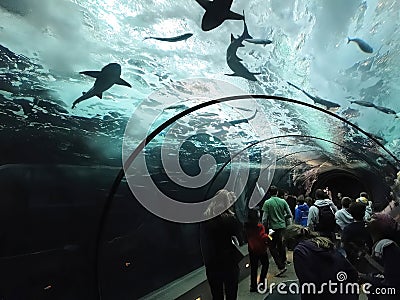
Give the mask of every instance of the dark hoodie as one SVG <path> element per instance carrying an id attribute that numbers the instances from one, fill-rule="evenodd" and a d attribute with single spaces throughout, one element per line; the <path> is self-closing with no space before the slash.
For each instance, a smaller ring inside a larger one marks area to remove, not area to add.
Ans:
<path id="1" fill-rule="evenodd" d="M 357 283 L 358 279 L 358 275 L 356 270 L 352 266 L 340 253 L 330 247 L 328 248 L 319 247 L 313 240 L 306 240 L 299 243 L 294 250 L 294 265 L 295 271 L 300 283 L 300 292 L 304 283 L 314 283 L 316 287 L 316 293 L 310 292 L 308 288 L 305 288 L 304 292 L 301 296 L 301 300 L 353 300 L 358 299 L 358 294 L 346 294 L 346 283 Z M 337 278 L 339 272 L 345 272 L 347 279 L 343 281 L 339 281 Z M 331 290 L 337 289 L 336 293 L 331 293 L 329 290 L 329 282 L 333 283 Z M 340 293 L 340 286 L 343 285 L 343 294 Z M 321 288 L 322 283 L 326 285 Z"/>
<path id="2" fill-rule="evenodd" d="M 298 205 L 296 209 L 295 210 L 295 224 L 298 224 L 303 226 L 307 226 L 308 215 L 309 211 L 309 207 L 305 202 L 304 204 Z"/>

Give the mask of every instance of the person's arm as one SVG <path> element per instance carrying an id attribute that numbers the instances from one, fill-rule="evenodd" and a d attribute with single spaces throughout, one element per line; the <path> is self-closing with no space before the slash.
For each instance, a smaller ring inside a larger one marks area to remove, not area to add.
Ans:
<path id="1" fill-rule="evenodd" d="M 338 210 L 335 214 L 336 225 L 337 224 L 340 228 L 342 231 L 344 227 L 344 223 L 342 219 L 341 220 L 341 215 Z"/>
<path id="2" fill-rule="evenodd" d="M 287 226 L 291 225 L 292 224 L 293 216 L 289 206 L 287 202 L 285 201 L 284 209 L 285 211 L 285 221 Z"/>
<path id="3" fill-rule="evenodd" d="M 330 205 L 334 213 L 336 213 L 338 210 L 334 203 L 333 202 L 332 200 Z"/>
<path id="4" fill-rule="evenodd" d="M 268 215 L 267 211 L 265 211 L 263 212 L 262 221 L 263 225 L 267 228 L 268 228 Z"/>
<path id="5" fill-rule="evenodd" d="M 295 209 L 295 224 L 300 224 L 301 218 L 301 213 L 300 209 L 296 208 L 298 209 Z"/>
<path id="6" fill-rule="evenodd" d="M 306 282 L 310 282 L 310 275 L 308 271 L 309 270 L 309 266 L 307 265 L 309 260 L 307 256 L 303 252 L 298 249 L 295 248 L 293 252 L 293 263 L 296 275 L 299 280 L 300 283 Z"/>
<path id="7" fill-rule="evenodd" d="M 314 230 L 315 225 L 316 221 L 317 213 L 317 208 L 313 206 L 311 206 L 309 210 L 308 218 L 307 223 L 307 227 L 308 227 L 312 230 Z"/>
<path id="8" fill-rule="evenodd" d="M 268 209 L 266 201 L 263 205 L 262 209 L 263 213 L 262 218 L 262 224 L 266 227 L 264 228 L 268 228 L 269 224 L 268 223 Z"/>

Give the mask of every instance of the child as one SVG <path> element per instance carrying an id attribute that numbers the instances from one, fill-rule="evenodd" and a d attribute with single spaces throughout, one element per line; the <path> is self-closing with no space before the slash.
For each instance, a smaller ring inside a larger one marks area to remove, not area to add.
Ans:
<path id="1" fill-rule="evenodd" d="M 259 283 L 265 284 L 265 281 L 269 266 L 269 261 L 267 251 L 268 246 L 267 246 L 270 236 L 265 233 L 265 227 L 261 224 L 259 211 L 254 209 L 250 209 L 248 213 L 248 220 L 245 224 L 246 235 L 247 237 L 251 271 L 250 292 L 257 292 L 257 280 L 258 262 L 261 262 L 262 266 Z"/>

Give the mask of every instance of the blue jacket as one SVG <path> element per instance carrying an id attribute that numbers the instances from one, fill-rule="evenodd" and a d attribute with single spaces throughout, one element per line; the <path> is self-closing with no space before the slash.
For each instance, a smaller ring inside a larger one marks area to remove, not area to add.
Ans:
<path id="1" fill-rule="evenodd" d="M 298 224 L 303 226 L 307 226 L 308 215 L 309 213 L 309 208 L 307 204 L 305 203 L 306 204 L 299 205 L 296 207 L 295 212 L 295 224 Z"/>

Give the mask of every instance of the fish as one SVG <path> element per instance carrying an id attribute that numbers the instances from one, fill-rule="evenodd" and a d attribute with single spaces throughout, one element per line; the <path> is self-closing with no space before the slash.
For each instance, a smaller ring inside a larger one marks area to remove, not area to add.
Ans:
<path id="1" fill-rule="evenodd" d="M 261 45 L 264 45 L 264 47 L 269 44 L 273 43 L 274 42 L 268 39 L 257 39 L 251 38 L 253 39 L 245 39 L 244 41 L 248 42 L 249 43 Z"/>
<path id="2" fill-rule="evenodd" d="M 163 109 L 165 110 L 180 109 L 184 110 L 188 108 L 189 107 L 184 104 L 177 104 L 175 105 L 166 107 L 166 108 Z"/>
<path id="3" fill-rule="evenodd" d="M 249 33 L 245 19 L 243 19 L 244 25 L 244 29 L 242 35 L 236 38 L 231 34 L 231 42 L 227 49 L 226 59 L 228 66 L 234 73 L 232 74 L 224 74 L 230 76 L 238 76 L 247 79 L 251 81 L 257 81 L 257 78 L 253 75 L 258 75 L 262 73 L 252 73 L 241 63 L 242 59 L 237 56 L 237 51 L 240 47 L 244 47 L 242 42 L 246 39 L 252 39 L 252 37 Z M 244 11 L 243 14 L 244 17 Z"/>
<path id="4" fill-rule="evenodd" d="M 363 52 L 369 53 L 373 53 L 373 48 L 363 40 L 358 38 L 352 38 L 348 37 L 347 40 L 348 38 L 347 44 L 351 42 L 351 41 L 356 43 Z"/>
<path id="5" fill-rule="evenodd" d="M 237 125 L 241 123 L 249 123 L 247 122 L 255 118 L 257 113 L 258 113 L 258 110 L 256 109 L 253 115 L 248 118 L 245 118 L 237 120 L 230 121 L 228 122 L 232 125 Z"/>
<path id="6" fill-rule="evenodd" d="M 332 109 L 339 108 L 340 106 L 340 105 L 334 102 L 323 99 L 317 96 L 314 96 L 308 93 L 304 90 L 293 84 L 287 81 L 288 84 L 293 87 L 304 93 L 305 95 L 311 99 L 312 99 L 315 104 L 319 104 L 326 107 L 327 110 Z"/>
<path id="7" fill-rule="evenodd" d="M 396 111 L 392 110 L 392 109 L 380 106 L 375 105 L 375 108 L 380 111 L 386 114 L 390 114 L 397 115 Z"/>
<path id="8" fill-rule="evenodd" d="M 173 37 L 155 37 L 149 36 L 151 37 L 145 37 L 144 40 L 151 39 L 162 41 L 171 42 L 176 42 L 186 40 L 192 36 L 193 36 L 193 33 L 187 33 L 185 34 Z"/>
<path id="9" fill-rule="evenodd" d="M 218 27 L 226 20 L 242 20 L 245 18 L 241 15 L 231 11 L 230 9 L 234 0 L 216 0 L 212 1 L 204 0 L 196 0 L 196 2 L 206 10 L 205 14 L 203 15 L 201 27 L 203 31 L 209 31 L 214 29 Z"/>
<path id="10" fill-rule="evenodd" d="M 357 100 L 353 101 L 350 101 L 350 103 L 355 104 L 357 104 L 361 106 L 368 107 L 376 107 L 373 103 L 366 101 Z"/>
<path id="11" fill-rule="evenodd" d="M 123 85 L 128 87 L 132 87 L 131 85 L 120 77 L 121 73 L 121 66 L 117 63 L 111 63 L 103 67 L 101 71 L 84 71 L 79 73 L 96 78 L 96 80 L 92 88 L 87 92 L 83 92 L 81 96 L 73 102 L 72 109 L 79 103 L 83 101 L 92 97 L 96 96 L 102 99 L 102 93 L 111 88 L 114 84 Z"/>

